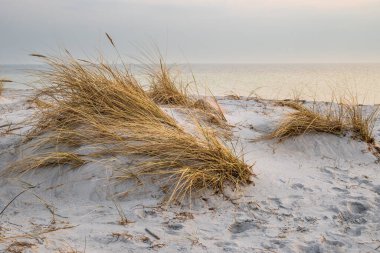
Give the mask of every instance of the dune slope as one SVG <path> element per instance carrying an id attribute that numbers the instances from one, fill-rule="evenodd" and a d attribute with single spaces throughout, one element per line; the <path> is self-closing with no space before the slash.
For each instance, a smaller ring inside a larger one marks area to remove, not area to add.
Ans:
<path id="1" fill-rule="evenodd" d="M 232 130 L 234 137 L 244 148 L 248 164 L 255 163 L 255 186 L 251 185 L 236 192 L 226 191 L 225 195 L 216 195 L 210 192 L 202 192 L 200 197 L 188 204 L 168 206 L 161 204 L 164 191 L 155 185 L 157 178 L 149 178 L 132 192 L 135 182 L 126 182 L 115 184 L 112 180 L 112 168 L 130 162 L 117 159 L 99 160 L 88 163 L 77 169 L 68 169 L 63 166 L 40 169 L 21 176 L 2 176 L 0 180 L 0 223 L 0 251 L 31 252 L 209 252 L 376 252 L 380 245 L 380 166 L 376 157 L 368 151 L 367 144 L 353 140 L 349 136 L 338 137 L 327 134 L 318 134 L 296 137 L 279 143 L 275 140 L 255 141 L 251 140 L 271 131 L 282 116 L 291 109 L 278 106 L 269 101 L 218 99 L 225 112 L 228 122 L 234 126 Z M 34 151 L 32 142 L 21 146 L 22 134 L 31 128 L 23 122 L 35 109 L 27 102 L 28 92 L 7 89 L 0 100 L 0 131 L 8 133 L 0 135 L 0 167 L 3 171 L 8 165 Z M 165 108 L 173 115 L 186 124 L 180 109 Z M 375 126 L 375 139 L 380 140 L 380 121 Z"/>

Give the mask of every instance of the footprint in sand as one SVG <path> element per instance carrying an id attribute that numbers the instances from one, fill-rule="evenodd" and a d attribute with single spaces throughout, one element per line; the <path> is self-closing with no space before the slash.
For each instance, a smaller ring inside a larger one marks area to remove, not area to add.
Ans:
<path id="1" fill-rule="evenodd" d="M 347 204 L 348 208 L 352 213 L 359 214 L 365 213 L 369 208 L 363 204 L 358 202 L 350 202 L 348 203 Z"/>
<path id="2" fill-rule="evenodd" d="M 307 192 L 312 192 L 314 191 L 310 188 L 305 188 L 303 184 L 299 183 L 296 183 L 292 185 L 291 188 L 296 190 L 300 189 L 299 190 L 309 191 Z"/>
<path id="3" fill-rule="evenodd" d="M 338 192 L 346 194 L 347 194 L 350 192 L 346 189 L 345 189 L 337 187 L 332 187 L 331 189 Z"/>
<path id="4" fill-rule="evenodd" d="M 251 220 L 244 220 L 246 221 L 237 222 L 233 223 L 230 227 L 229 230 L 234 234 L 241 233 L 251 229 L 258 228 L 258 227 L 255 221 Z"/>
<path id="5" fill-rule="evenodd" d="M 214 244 L 218 247 L 219 247 L 223 248 L 223 251 L 228 252 L 233 252 L 238 251 L 238 246 L 237 244 L 233 242 L 230 242 L 226 241 L 228 242 L 217 242 Z"/>

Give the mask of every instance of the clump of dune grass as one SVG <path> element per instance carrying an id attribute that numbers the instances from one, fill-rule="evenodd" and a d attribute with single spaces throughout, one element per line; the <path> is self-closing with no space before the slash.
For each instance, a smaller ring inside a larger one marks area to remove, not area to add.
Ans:
<path id="1" fill-rule="evenodd" d="M 164 61 L 160 57 L 159 62 L 159 66 L 156 70 L 154 66 L 147 67 L 151 85 L 150 83 L 149 95 L 156 103 L 166 105 L 176 105 L 185 106 L 189 104 L 189 102 L 193 102 L 189 96 L 187 86 L 181 84 L 177 84 L 175 79 L 170 72 L 170 68 L 168 68 Z"/>
<path id="2" fill-rule="evenodd" d="M 379 113 L 379 109 L 377 106 L 371 113 L 367 115 L 363 115 L 362 109 L 357 106 L 354 107 L 351 107 L 349 113 L 351 119 L 352 129 L 353 133 L 360 139 L 368 143 L 374 143 L 375 141 L 374 137 L 373 136 L 373 130 L 376 119 Z"/>
<path id="3" fill-rule="evenodd" d="M 35 134 L 40 134 L 46 129 L 55 131 L 60 134 L 55 136 L 59 142 L 64 141 L 66 135 L 72 138 L 77 138 L 85 141 L 87 137 L 93 138 L 93 134 L 98 134 L 98 132 L 86 132 L 87 136 L 83 136 L 80 131 L 72 131 L 83 125 L 91 126 L 99 131 L 103 126 L 106 133 L 107 125 L 111 122 L 133 122 L 140 121 L 147 118 L 151 118 L 172 127 L 178 127 L 173 119 L 160 109 L 157 105 L 153 103 L 139 84 L 127 69 L 121 70 L 100 60 L 100 64 L 88 61 L 82 62 L 73 58 L 70 54 L 66 54 L 64 58 L 60 58 L 48 57 L 40 55 L 33 55 L 41 58 L 50 66 L 49 70 L 41 71 L 37 73 L 42 81 L 46 84 L 44 88 L 40 89 L 35 99 L 39 104 L 50 105 L 41 107 L 48 110 L 43 110 L 39 116 L 39 120 L 33 132 L 28 135 L 31 137 Z"/>
<path id="4" fill-rule="evenodd" d="M 0 96 L 3 92 L 4 88 L 4 83 L 11 82 L 13 81 L 5 79 L 0 79 Z"/>
<path id="5" fill-rule="evenodd" d="M 338 103 L 325 103 L 325 106 L 317 106 L 315 102 L 311 108 L 297 100 L 281 101 L 282 105 L 287 106 L 295 110 L 294 112 L 290 112 L 280 123 L 274 131 L 267 136 L 269 138 L 285 138 L 313 132 L 319 132 L 328 133 L 336 135 L 341 135 L 347 132 L 351 132 L 354 137 L 370 144 L 375 144 L 375 139 L 373 136 L 373 130 L 375 122 L 379 114 L 379 107 L 375 107 L 370 111 L 366 111 L 364 106 L 360 105 L 357 100 L 357 96 L 350 96 L 350 98 L 344 97 L 340 98 Z"/>
<path id="6" fill-rule="evenodd" d="M 320 108 L 315 105 L 311 108 L 307 107 L 307 106 L 297 102 L 289 103 L 285 104 L 296 110 L 296 111 L 289 113 L 280 123 L 274 131 L 267 136 L 269 138 L 277 138 L 281 139 L 304 134 L 320 132 L 333 134 L 336 135 L 341 135 L 347 128 L 347 124 L 345 123 L 343 106 L 339 105 L 336 108 L 331 105 L 325 108 Z"/>
<path id="7" fill-rule="evenodd" d="M 188 194 L 197 191 L 208 188 L 219 192 L 223 192 L 223 187 L 227 182 L 234 187 L 251 183 L 251 166 L 246 165 L 242 157 L 239 157 L 222 143 L 215 134 L 215 133 L 197 124 L 198 131 L 196 136 L 179 131 L 174 128 L 168 128 L 160 124 L 151 125 L 143 124 L 138 126 L 138 129 L 132 137 L 134 145 L 128 144 L 116 148 L 113 152 L 120 154 L 130 154 L 141 155 L 147 158 L 144 161 L 124 169 L 122 175 L 118 178 L 133 178 L 137 175 L 160 175 L 167 176 L 167 184 L 171 189 L 170 201 L 174 199 L 181 199 Z"/>
<path id="8" fill-rule="evenodd" d="M 152 100 L 161 105 L 172 105 L 199 110 L 213 123 L 220 126 L 226 126 L 226 119 L 217 101 L 214 96 L 212 96 L 213 104 L 203 99 L 198 99 L 191 95 L 190 94 L 189 84 L 184 84 L 173 75 L 171 70 L 167 65 L 159 53 L 159 64 L 153 64 L 147 65 L 146 69 L 150 80 L 150 85 L 148 93 Z M 195 85 L 196 87 L 196 82 L 194 80 Z"/>
<path id="9" fill-rule="evenodd" d="M 284 100 L 280 100 L 275 102 L 275 104 L 282 106 L 288 107 L 293 109 L 296 110 L 301 110 L 305 109 L 305 106 L 303 105 L 303 101 L 301 101 L 297 99 L 293 100 L 294 99 L 286 99 Z"/>
<path id="10" fill-rule="evenodd" d="M 370 144 L 375 144 L 375 139 L 373 135 L 373 131 L 375 123 L 380 111 L 378 106 L 374 107 L 369 113 L 365 111 L 363 106 L 355 102 L 353 103 L 352 101 L 345 105 L 345 108 L 350 126 L 355 138 L 359 139 Z"/>
<path id="11" fill-rule="evenodd" d="M 189 133 L 159 107 L 143 89 L 126 67 L 121 69 L 106 63 L 101 59 L 97 62 L 77 60 L 67 52 L 64 57 L 51 57 L 35 54 L 51 67 L 38 73 L 39 78 L 46 83 L 46 87 L 40 89 L 35 99 L 43 101 L 50 106 L 39 107 L 40 111 L 36 116 L 35 128 L 27 136 L 29 140 L 38 138 L 40 149 L 44 145 L 56 147 L 79 147 L 83 145 L 89 145 L 96 147 L 93 152 L 81 157 L 66 156 L 62 157 L 52 153 L 47 157 L 39 156 L 24 160 L 31 162 L 26 164 L 26 168 L 35 169 L 41 166 L 61 164 L 69 164 L 80 165 L 80 161 L 99 157 L 138 156 L 140 162 L 116 170 L 117 178 L 125 180 L 147 175 L 163 177 L 172 190 L 168 200 L 181 199 L 195 191 L 206 189 L 221 191 L 226 184 L 236 187 L 251 183 L 251 166 L 247 165 L 242 158 L 224 144 L 217 136 L 198 123 L 196 133 Z"/>

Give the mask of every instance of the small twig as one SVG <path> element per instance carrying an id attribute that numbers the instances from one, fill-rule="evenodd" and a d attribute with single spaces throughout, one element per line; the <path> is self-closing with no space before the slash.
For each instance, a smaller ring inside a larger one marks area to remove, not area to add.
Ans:
<path id="1" fill-rule="evenodd" d="M 68 226 L 58 227 L 49 227 L 45 229 L 40 230 L 42 231 L 27 232 L 24 234 L 15 235 L 7 237 L 2 237 L 0 238 L 0 242 L 4 242 L 10 240 L 12 240 L 18 238 L 27 238 L 39 240 L 38 236 L 49 233 L 54 232 L 60 230 L 68 229 L 73 228 L 79 226 L 77 225 L 66 225 Z"/>
<path id="2" fill-rule="evenodd" d="M 45 200 L 36 194 L 37 193 L 31 192 L 33 195 L 43 203 L 52 215 L 52 222 L 55 223 L 55 216 L 57 216 L 63 218 L 69 218 L 56 213 L 55 210 L 57 209 L 51 204 L 50 204 Z"/>
<path id="3" fill-rule="evenodd" d="M 12 126 L 12 123 L 8 123 L 6 124 L 0 125 L 0 128 Z"/>
<path id="4" fill-rule="evenodd" d="M 147 228 L 145 228 L 145 231 L 150 235 L 155 238 L 155 239 L 160 240 L 160 237 L 159 237 Z"/>
<path id="5" fill-rule="evenodd" d="M 120 220 L 120 224 L 123 225 L 127 225 L 128 223 L 132 223 L 132 221 L 129 221 L 126 216 L 122 208 L 118 202 L 117 203 L 116 199 L 112 198 L 112 200 L 116 208 L 121 219 Z"/>
<path id="6" fill-rule="evenodd" d="M 7 208 L 8 208 L 10 204 L 14 201 L 21 195 L 32 188 L 37 187 L 35 186 L 25 189 L 15 196 L 3 209 L 0 213 L 0 217 L 4 212 Z"/>
<path id="7" fill-rule="evenodd" d="M 24 127 L 22 126 L 19 127 L 9 128 L 8 129 L 4 131 L 4 133 L 8 133 L 12 131 L 21 129 Z"/>

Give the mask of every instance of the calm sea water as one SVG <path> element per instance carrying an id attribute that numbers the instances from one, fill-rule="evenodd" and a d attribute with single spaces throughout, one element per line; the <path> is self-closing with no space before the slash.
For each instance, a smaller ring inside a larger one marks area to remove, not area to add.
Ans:
<path id="1" fill-rule="evenodd" d="M 199 94 L 207 94 L 209 89 L 215 95 L 221 95 L 236 94 L 246 96 L 253 92 L 262 97 L 271 99 L 284 98 L 292 98 L 294 94 L 299 95 L 303 98 L 329 101 L 331 98 L 332 91 L 339 94 L 350 91 L 356 94 L 360 97 L 360 102 L 369 103 L 380 103 L 380 64 L 196 64 L 189 66 L 182 65 L 172 66 L 175 74 L 186 82 L 191 82 L 194 76 L 198 85 Z M 6 88 L 15 89 L 22 89 L 29 88 L 27 84 L 35 80 L 30 71 L 41 69 L 43 65 L 0 65 L 0 76 L 11 79 L 14 83 L 6 84 Z M 139 70 L 139 66 L 132 66 L 132 70 L 136 72 L 138 79 L 144 80 L 144 76 Z"/>

